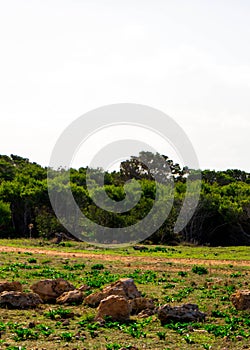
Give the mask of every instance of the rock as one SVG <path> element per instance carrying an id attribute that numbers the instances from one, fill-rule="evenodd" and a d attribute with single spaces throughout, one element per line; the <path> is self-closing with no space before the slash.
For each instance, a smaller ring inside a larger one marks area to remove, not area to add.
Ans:
<path id="1" fill-rule="evenodd" d="M 78 304 L 82 303 L 82 302 L 84 298 L 83 293 L 79 290 L 76 289 L 71 291 L 65 292 L 59 296 L 56 300 L 56 303 L 61 304 L 71 304 L 73 303 Z"/>
<path id="2" fill-rule="evenodd" d="M 71 320 L 67 319 L 62 322 L 62 326 L 69 326 L 70 325 L 70 321 Z"/>
<path id="3" fill-rule="evenodd" d="M 77 289 L 82 292 L 85 291 L 90 290 L 90 287 L 87 285 L 83 285 L 78 288 Z"/>
<path id="4" fill-rule="evenodd" d="M 97 315 L 95 319 L 97 321 L 101 321 L 105 319 L 105 316 L 110 316 L 113 321 L 125 321 L 129 320 L 130 314 L 130 306 L 127 299 L 125 297 L 117 295 L 110 295 L 101 301 L 99 306 L 98 307 L 97 311 L 98 311 Z"/>
<path id="5" fill-rule="evenodd" d="M 190 322 L 201 321 L 205 320 L 205 318 L 206 314 L 199 311 L 198 306 L 195 304 L 185 304 L 181 306 L 179 306 L 171 307 L 171 306 L 167 304 L 158 308 L 158 317 L 161 322 L 161 324 L 165 324 L 171 321 L 180 322 Z"/>
<path id="6" fill-rule="evenodd" d="M 132 278 L 124 278 L 119 280 L 104 288 L 102 292 L 99 292 L 93 293 L 86 297 L 84 301 L 87 305 L 92 306 L 97 306 L 101 301 L 102 300 L 111 295 L 118 295 L 123 297 L 126 299 L 132 299 L 136 298 L 141 297 L 141 293 L 138 290 Z"/>
<path id="7" fill-rule="evenodd" d="M 243 336 L 239 335 L 237 335 L 236 338 L 237 341 L 242 341 L 244 339 Z"/>
<path id="8" fill-rule="evenodd" d="M 138 318 L 146 318 L 155 314 L 156 313 L 156 309 L 144 309 L 146 310 L 142 310 L 138 315 Z"/>
<path id="9" fill-rule="evenodd" d="M 138 298 L 136 298 L 129 300 L 129 302 L 131 309 L 131 313 L 133 314 L 137 314 L 146 309 L 151 309 L 151 310 L 155 308 L 155 306 L 153 300 L 148 298 L 140 297 Z"/>
<path id="10" fill-rule="evenodd" d="M 230 298 L 230 299 L 234 306 L 237 310 L 245 310 L 250 309 L 250 290 L 239 290 L 235 292 L 237 293 L 232 294 Z"/>
<path id="11" fill-rule="evenodd" d="M 210 281 L 208 281 L 204 283 L 204 286 L 207 288 L 212 288 L 214 286 L 219 285 L 223 285 L 223 279 L 219 278 L 214 278 Z"/>
<path id="12" fill-rule="evenodd" d="M 0 293 L 4 291 L 17 291 L 22 292 L 22 286 L 20 282 L 14 281 L 12 282 L 1 282 L 0 285 Z"/>
<path id="13" fill-rule="evenodd" d="M 27 293 L 12 291 L 5 291 L 1 293 L 0 294 L 0 306 L 15 309 L 23 309 L 34 308 L 38 305 L 42 303 L 42 301 L 38 294 L 32 293 Z"/>
<path id="14" fill-rule="evenodd" d="M 65 280 L 61 278 L 58 278 L 58 279 L 51 280 L 53 279 L 42 280 L 35 283 L 31 286 L 31 290 L 39 295 L 43 301 L 48 302 L 52 302 L 54 301 L 61 295 L 65 292 L 72 291 L 70 290 L 75 290 L 75 288 L 72 284 Z"/>

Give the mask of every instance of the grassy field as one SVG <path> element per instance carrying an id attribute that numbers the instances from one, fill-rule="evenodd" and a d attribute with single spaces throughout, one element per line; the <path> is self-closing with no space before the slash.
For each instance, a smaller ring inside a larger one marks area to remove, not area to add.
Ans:
<path id="1" fill-rule="evenodd" d="M 238 289 L 248 289 L 250 265 L 249 247 L 220 247 L 216 248 L 180 246 L 176 247 L 156 246 L 148 246 L 148 250 L 144 252 L 135 251 L 132 247 L 114 250 L 95 247 L 84 243 L 64 242 L 58 246 L 51 242 L 31 239 L 33 240 L 0 240 L 0 271 L 1 281 L 21 281 L 24 291 L 30 291 L 31 284 L 41 279 L 62 277 L 78 287 L 85 283 L 92 288 L 88 293 L 99 290 L 104 286 L 123 277 L 132 277 L 144 296 L 154 298 L 156 305 L 168 303 L 172 305 L 180 305 L 187 302 L 198 304 L 200 310 L 206 313 L 207 317 L 205 323 L 189 324 L 170 324 L 163 327 L 155 315 L 142 320 L 133 315 L 129 324 L 109 322 L 104 326 L 100 326 L 93 321 L 96 310 L 83 305 L 73 306 L 62 306 L 51 304 L 44 304 L 34 310 L 14 310 L 0 309 L 0 349 L 18 350 L 45 349 L 106 349 L 114 350 L 122 348 L 153 349 L 173 350 L 184 349 L 250 349 L 250 312 L 236 311 L 229 299 L 231 294 Z M 221 280 L 211 286 L 208 282 L 215 281 L 216 278 Z"/>

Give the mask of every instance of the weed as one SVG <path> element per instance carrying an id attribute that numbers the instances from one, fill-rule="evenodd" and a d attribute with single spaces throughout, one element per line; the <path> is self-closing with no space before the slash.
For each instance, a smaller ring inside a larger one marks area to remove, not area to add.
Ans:
<path id="1" fill-rule="evenodd" d="M 72 316 L 72 314 L 71 310 L 65 309 L 64 309 L 61 307 L 57 308 L 59 309 L 51 309 L 47 312 L 44 313 L 44 316 L 53 320 L 60 318 L 64 319 Z"/>
<path id="2" fill-rule="evenodd" d="M 239 272 L 235 272 L 237 273 L 233 273 L 229 276 L 232 278 L 237 278 L 242 276 L 243 275 Z"/>
<path id="3" fill-rule="evenodd" d="M 183 339 L 189 344 L 194 344 L 195 342 L 194 341 L 189 334 L 186 334 Z"/>
<path id="4" fill-rule="evenodd" d="M 47 337 L 55 331 L 50 327 L 47 326 L 43 324 L 39 324 L 37 327 L 40 331 L 40 332 L 43 336 Z"/>
<path id="5" fill-rule="evenodd" d="M 61 339 L 68 342 L 72 340 L 73 336 L 74 335 L 70 332 L 63 332 L 63 334 L 62 332 L 60 336 L 61 338 Z"/>
<path id="6" fill-rule="evenodd" d="M 94 270 L 103 270 L 104 269 L 104 265 L 102 264 L 96 264 L 92 266 L 91 269 Z"/>
<path id="7" fill-rule="evenodd" d="M 5 323 L 1 322 L 0 323 L 0 331 L 5 331 L 6 330 L 6 326 Z"/>
<path id="8" fill-rule="evenodd" d="M 166 333 L 162 331 L 159 331 L 156 333 L 159 338 L 159 340 L 165 340 L 166 338 Z"/>
<path id="9" fill-rule="evenodd" d="M 123 345 L 121 345 L 117 343 L 111 343 L 113 344 L 109 343 L 111 344 L 106 344 L 106 349 L 109 350 L 118 350 L 123 347 L 121 346 Z"/>
<path id="10" fill-rule="evenodd" d="M 175 284 L 167 283 L 169 284 L 164 285 L 163 288 L 166 289 L 170 289 L 175 288 Z"/>
<path id="11" fill-rule="evenodd" d="M 208 274 L 208 272 L 207 268 L 203 267 L 204 266 L 194 265 L 192 269 L 192 272 L 196 274 L 201 275 Z"/>
<path id="12" fill-rule="evenodd" d="M 39 333 L 31 329 L 25 328 L 17 328 L 19 329 L 15 329 L 14 332 L 16 335 L 14 336 L 14 340 L 17 341 L 21 341 L 30 339 L 31 340 L 37 340 L 39 336 Z"/>
<path id="13" fill-rule="evenodd" d="M 206 343 L 201 345 L 204 346 L 202 347 L 206 350 L 210 350 L 212 347 L 212 346 Z"/>
<path id="14" fill-rule="evenodd" d="M 73 246 L 72 243 L 68 242 L 61 242 L 57 245 L 63 247 L 68 247 L 69 248 Z"/>
<path id="15" fill-rule="evenodd" d="M 223 318 L 228 317 L 228 314 L 224 312 L 222 312 L 218 310 L 212 310 L 211 315 L 214 317 Z"/>
<path id="16" fill-rule="evenodd" d="M 185 277 L 189 274 L 185 271 L 179 271 L 178 274 L 178 276 Z"/>

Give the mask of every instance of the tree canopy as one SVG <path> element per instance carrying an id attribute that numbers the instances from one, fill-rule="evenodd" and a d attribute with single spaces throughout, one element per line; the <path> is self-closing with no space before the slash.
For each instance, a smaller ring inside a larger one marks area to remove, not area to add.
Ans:
<path id="1" fill-rule="evenodd" d="M 183 241 L 200 244 L 221 245 L 250 245 L 250 173 L 236 169 L 231 169 L 224 171 L 202 170 L 202 183 L 199 202 L 194 214 L 186 226 L 179 232 L 174 232 L 174 226 L 182 206 L 186 193 L 188 176 L 192 176 L 195 183 L 195 168 L 192 172 L 186 167 L 182 167 L 165 156 L 148 152 L 142 152 L 137 156 L 133 156 L 120 164 L 120 171 L 106 172 L 101 169 L 91 169 L 83 167 L 76 169 L 70 169 L 70 181 L 66 179 L 64 169 L 55 170 L 55 176 L 51 183 L 59 190 L 60 185 L 62 190 L 69 187 L 79 208 L 91 221 L 107 227 L 128 227 L 140 221 L 148 214 L 155 202 L 156 194 L 156 182 L 161 190 L 161 197 L 157 209 L 152 219 L 157 221 L 158 217 L 164 209 L 164 199 L 170 196 L 173 189 L 173 205 L 169 215 L 161 226 L 146 240 L 156 243 L 171 243 Z M 15 155 L 8 156 L 0 155 L 0 231 L 1 237 L 24 237 L 29 235 L 29 224 L 34 224 L 32 235 L 49 238 L 54 237 L 56 232 L 64 232 L 70 234 L 56 217 L 51 205 L 48 193 L 47 173 L 48 169 L 19 156 Z M 91 225 L 82 228 L 83 232 L 91 236 Z M 118 212 L 112 212 L 111 201 L 117 203 Z M 136 203 L 131 209 L 129 203 Z M 74 213 L 69 213 L 73 218 Z"/>

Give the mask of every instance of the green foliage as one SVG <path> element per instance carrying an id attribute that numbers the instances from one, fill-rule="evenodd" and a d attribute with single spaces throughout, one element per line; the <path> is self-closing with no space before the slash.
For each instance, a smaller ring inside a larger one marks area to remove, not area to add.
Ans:
<path id="1" fill-rule="evenodd" d="M 14 332 L 16 335 L 14 336 L 14 340 L 18 341 L 29 340 L 37 340 L 39 337 L 39 332 L 36 331 L 32 329 L 26 328 L 18 328 L 14 330 Z"/>
<path id="2" fill-rule="evenodd" d="M 208 274 L 208 272 L 207 268 L 206 268 L 203 266 L 196 265 L 192 267 L 192 272 L 199 275 Z"/>
<path id="3" fill-rule="evenodd" d="M 4 202 L 0 200 L 0 230 L 2 229 L 7 230 L 11 223 L 11 213 L 10 206 L 9 204 Z"/>
<path id="4" fill-rule="evenodd" d="M 104 265 L 102 264 L 96 264 L 92 266 L 91 269 L 94 270 L 103 270 L 104 269 Z"/>
<path id="5" fill-rule="evenodd" d="M 166 156 L 147 152 L 140 152 L 139 156 L 133 156 L 129 159 L 121 163 L 120 171 L 109 173 L 99 169 L 82 168 L 66 170 L 60 169 L 56 171 L 49 169 L 49 180 L 47 184 L 47 173 L 48 169 L 41 166 L 17 155 L 5 156 L 0 156 L 0 234 L 7 237 L 13 232 L 16 236 L 29 237 L 28 224 L 33 223 L 32 237 L 54 238 L 56 232 L 66 232 L 63 226 L 57 219 L 51 206 L 48 194 L 48 184 L 58 195 L 58 202 L 64 203 L 63 192 L 70 189 L 78 206 L 91 221 L 101 226 L 114 227 L 129 227 L 143 219 L 151 210 L 154 204 L 156 207 L 151 219 L 153 224 L 158 222 L 159 217 L 165 213 L 167 200 L 173 199 L 173 206 L 168 217 L 149 239 L 156 244 L 160 243 L 185 241 L 195 243 L 217 245 L 250 245 L 249 235 L 250 231 L 249 214 L 250 202 L 250 174 L 240 170 L 234 169 L 223 171 L 206 170 L 202 171 L 202 184 L 200 202 L 191 220 L 183 230 L 177 234 L 173 230 L 186 193 L 186 176 L 194 179 L 192 186 L 194 191 L 198 189 L 197 170 L 191 170 L 186 167 L 181 168 Z M 80 223 L 84 237 L 92 238 L 93 233 L 91 224 Z M 156 247 L 149 250 L 155 253 L 160 252 L 168 254 L 171 250 L 161 247 Z M 113 213 L 110 201 L 115 201 L 122 213 Z M 105 242 L 122 241 L 123 237 L 111 237 L 106 237 Z M 76 218 L 74 212 L 68 212 L 73 228 Z M 95 199 L 103 204 L 104 209 L 95 205 Z M 156 204 L 156 183 L 159 190 L 158 200 Z M 132 231 L 131 239 L 141 233 Z M 174 191 L 170 185 L 172 181 L 174 185 Z M 131 209 L 131 203 L 136 203 Z M 90 186 L 86 186 L 87 179 Z M 150 170 L 146 164 L 150 164 Z"/>
<path id="6" fill-rule="evenodd" d="M 185 277 L 189 274 L 185 271 L 179 271 L 178 274 L 178 276 Z"/>
<path id="7" fill-rule="evenodd" d="M 73 333 L 69 332 L 63 332 L 63 334 L 62 332 L 60 336 L 62 339 L 63 340 L 68 342 L 71 341 L 73 337 Z"/>
<path id="8" fill-rule="evenodd" d="M 165 340 L 166 338 L 166 332 L 160 331 L 159 331 L 156 333 L 160 340 Z"/>
<path id="9" fill-rule="evenodd" d="M 110 344 L 106 344 L 106 349 L 109 350 L 118 350 L 122 348 L 122 345 L 121 345 L 117 343 L 108 343 Z"/>
<path id="10" fill-rule="evenodd" d="M 53 320 L 60 318 L 64 319 L 67 318 L 72 315 L 72 312 L 70 310 L 60 307 L 57 309 L 51 309 L 48 311 L 44 313 L 44 316 Z"/>
<path id="11" fill-rule="evenodd" d="M 44 256 L 34 251 L 31 256 L 22 252 L 8 253 L 1 253 L 1 263 L 0 270 L 3 280 L 6 272 L 9 281 L 14 280 L 15 273 L 19 274 L 19 280 L 26 291 L 33 282 L 38 279 L 31 274 L 38 272 L 43 279 L 47 277 L 47 273 L 55 274 L 66 273 L 65 267 L 80 266 L 74 271 L 75 279 L 75 286 L 80 286 L 87 276 L 102 288 L 102 280 L 117 280 L 128 275 L 129 270 L 137 279 L 146 283 L 138 285 L 138 289 L 147 297 L 154 299 L 156 307 L 166 304 L 164 298 L 167 291 L 169 301 L 179 305 L 186 303 L 197 303 L 200 310 L 206 313 L 206 318 L 203 322 L 193 323 L 170 322 L 166 325 L 161 325 L 156 315 L 143 319 L 133 314 L 130 321 L 124 322 L 113 321 L 107 316 L 103 322 L 96 322 L 96 309 L 87 306 L 81 307 L 72 304 L 66 308 L 45 303 L 35 310 L 12 310 L 0 309 L 1 323 L 0 321 L 1 344 L 7 348 L 7 343 L 11 346 L 20 345 L 29 348 L 49 348 L 53 349 L 67 347 L 66 342 L 73 348 L 129 348 L 141 348 L 145 343 L 149 347 L 160 349 L 174 348 L 178 346 L 185 350 L 191 348 L 198 349 L 223 348 L 225 344 L 231 348 L 237 350 L 243 349 L 249 343 L 250 335 L 249 329 L 250 325 L 249 315 L 248 311 L 239 311 L 234 308 L 228 297 L 246 282 L 247 271 L 242 252 L 247 253 L 247 247 L 222 248 L 196 247 L 181 246 L 177 248 L 174 257 L 179 257 L 179 250 L 183 259 L 172 265 L 166 265 L 165 252 L 152 253 L 148 251 L 144 252 L 135 252 L 132 247 L 115 251 L 115 259 L 112 260 L 113 250 L 105 249 L 96 249 L 90 254 L 96 254 L 95 259 L 91 260 L 86 257 L 75 256 L 71 259 L 62 259 L 61 253 L 62 247 L 48 263 L 45 270 L 43 264 Z M 214 258 L 214 252 L 223 259 L 215 259 L 211 271 L 211 276 L 198 275 L 190 272 L 185 276 L 179 276 L 178 272 L 184 272 L 192 268 L 186 258 Z M 138 254 L 139 259 L 135 258 L 137 269 L 131 271 L 118 256 L 126 258 L 127 252 Z M 103 262 L 99 254 L 107 255 L 105 261 L 110 260 L 104 270 L 91 270 L 92 265 Z M 74 243 L 70 249 L 63 249 L 68 254 L 74 254 L 76 250 L 89 248 L 89 245 Z M 17 247 L 27 247 L 28 239 L 7 242 Z M 232 265 L 229 271 L 242 274 L 233 280 L 228 274 L 228 264 Z M 33 248 L 37 248 L 39 240 L 32 240 Z M 207 287 L 204 283 L 213 281 L 215 285 Z M 223 278 L 224 282 L 216 284 L 219 277 Z M 28 259 L 36 259 L 36 263 L 29 263 Z M 228 259 L 228 263 L 220 264 L 224 259 Z M 51 242 L 47 249 L 54 248 Z M 84 269 L 79 268 L 84 260 Z M 1 243 L 6 245 L 7 240 Z M 64 320 L 70 318 L 69 322 Z"/>

